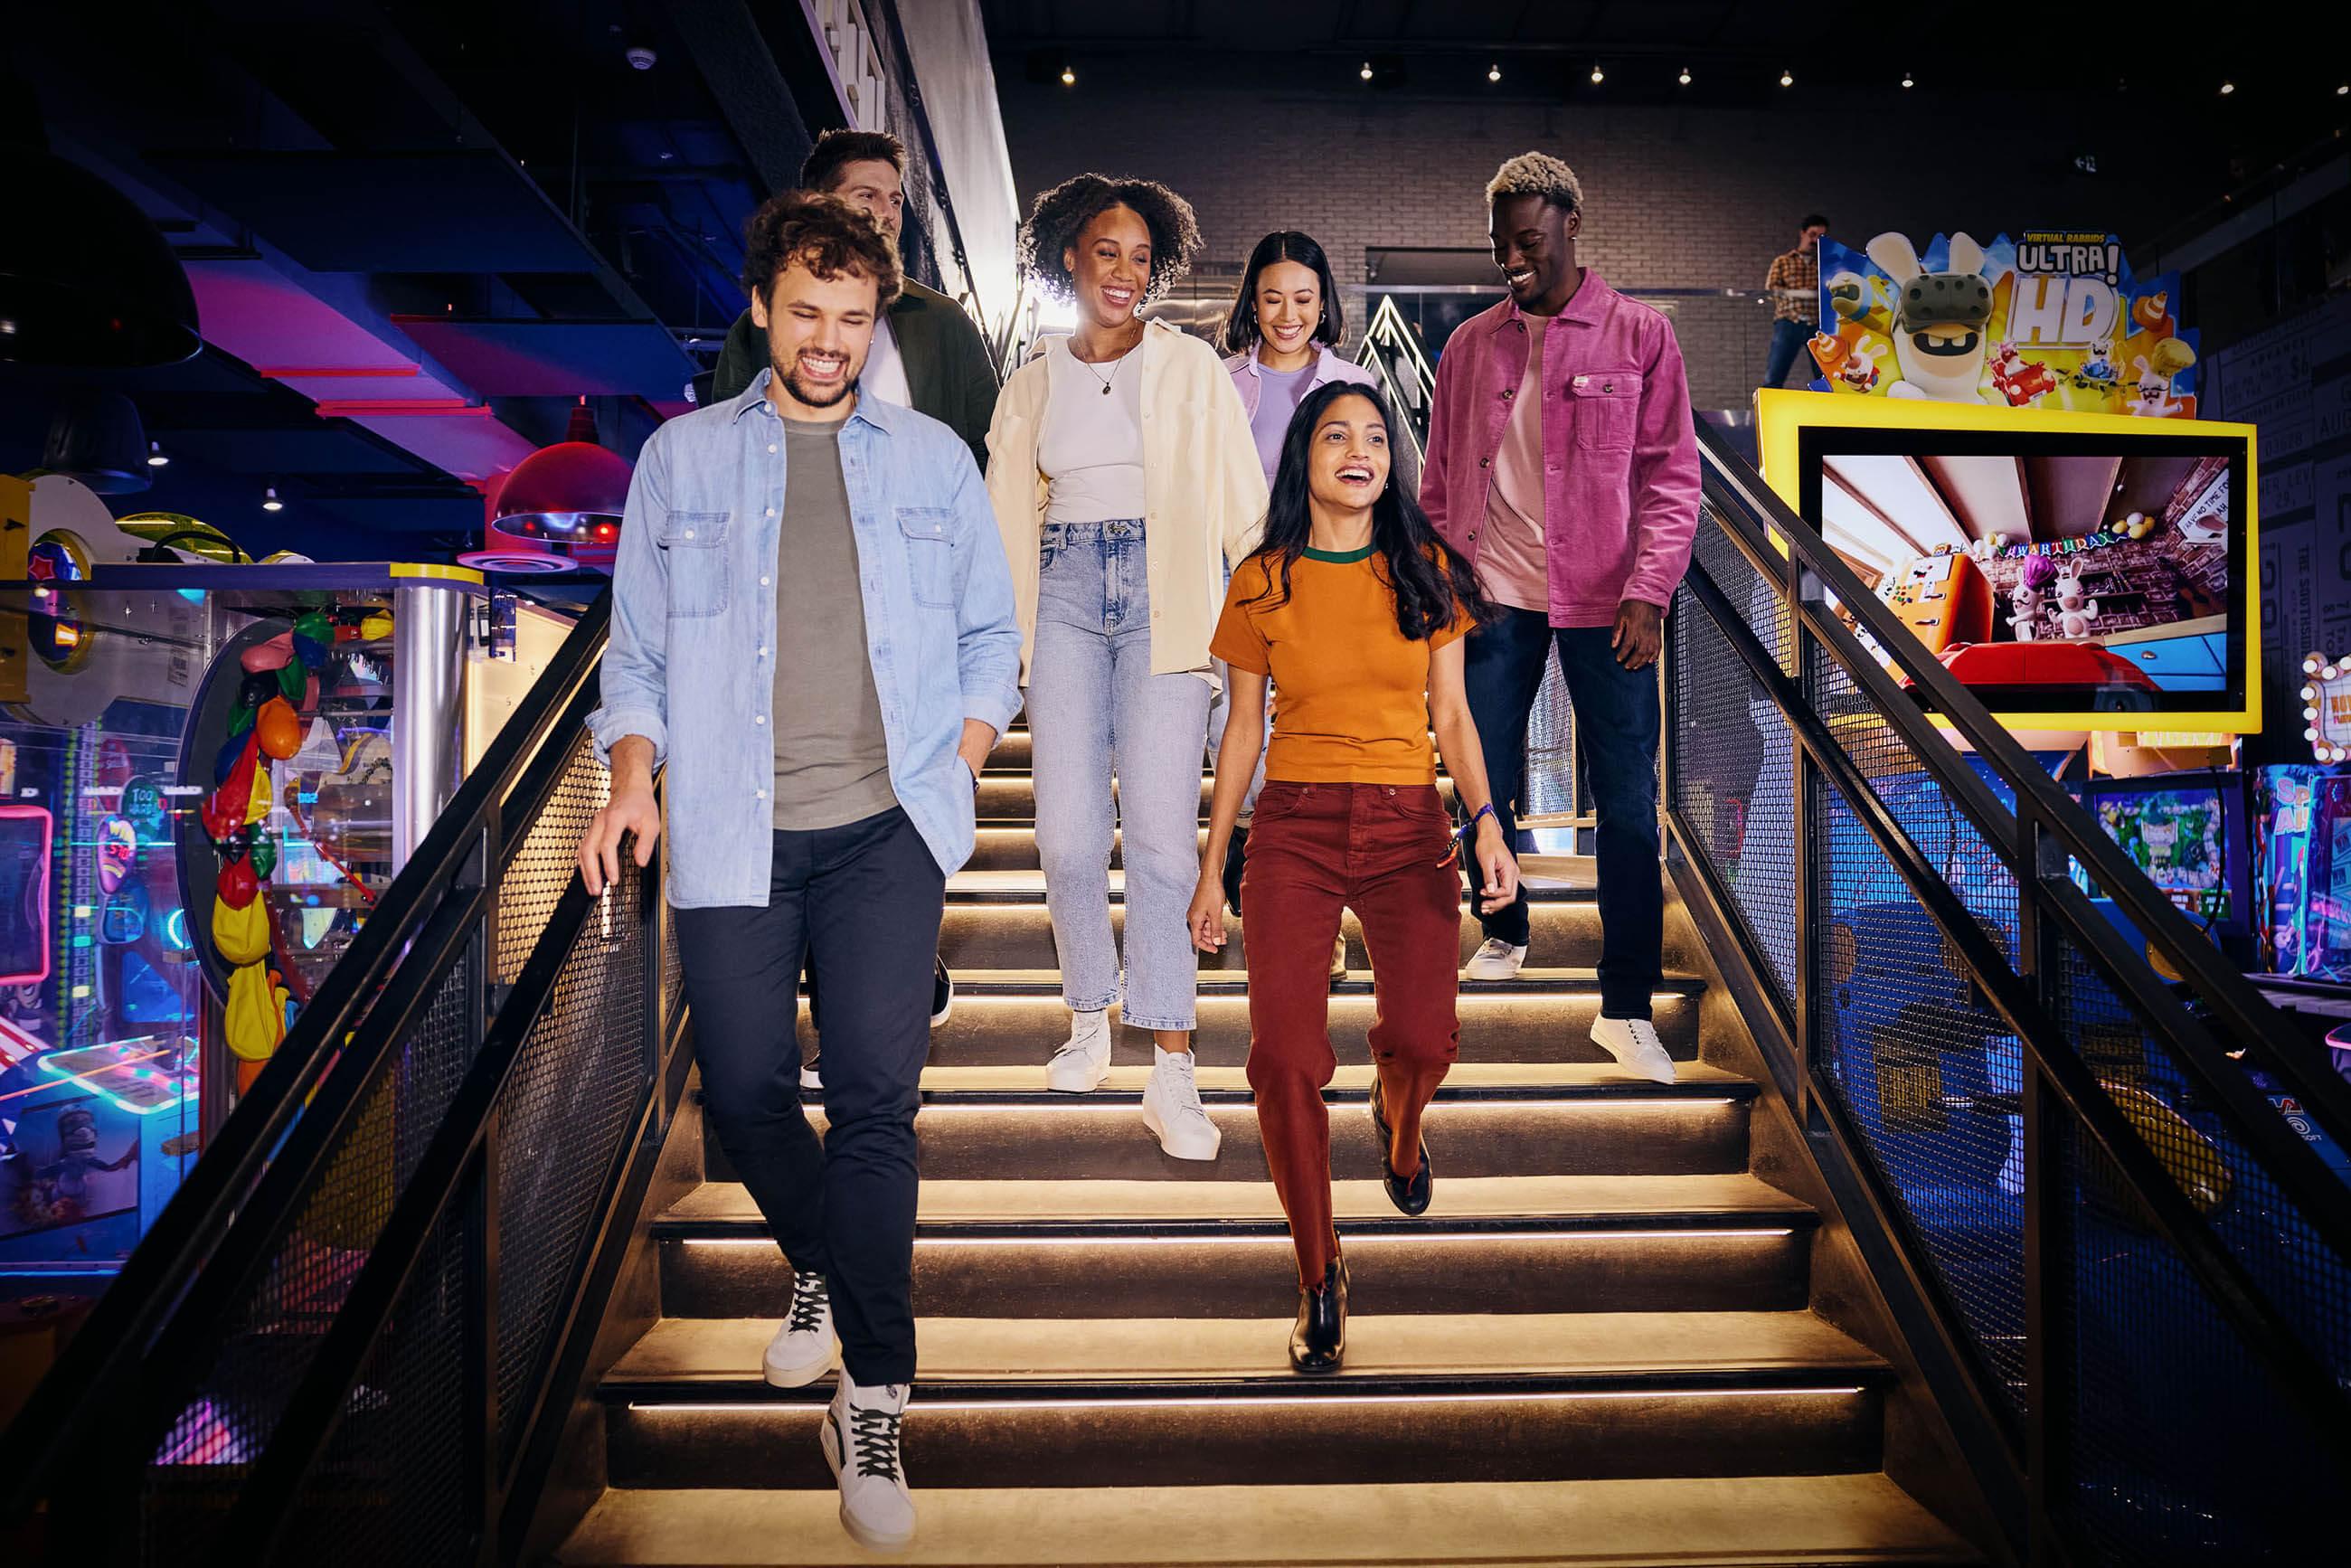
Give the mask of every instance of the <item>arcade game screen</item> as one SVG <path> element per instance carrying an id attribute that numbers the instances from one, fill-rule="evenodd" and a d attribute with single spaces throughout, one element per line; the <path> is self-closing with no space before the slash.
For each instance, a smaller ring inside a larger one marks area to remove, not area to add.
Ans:
<path id="1" fill-rule="evenodd" d="M 2229 824 L 2224 799 L 2218 786 L 2195 786 L 2181 788 L 2093 789 L 2085 800 L 2107 835 L 2173 904 L 2209 932 L 2232 915 L 2232 892 L 2228 880 Z"/>
<path id="2" fill-rule="evenodd" d="M 2199 711 L 2241 706 L 2246 675 L 2242 602 L 2246 536 L 2237 503 L 2242 448 L 2199 438 L 2136 438 L 2123 443 L 2031 433 L 1842 431 L 1806 431 L 1808 516 L 1816 517 L 1829 543 L 1932 653 L 1997 711 L 2010 714 Z"/>

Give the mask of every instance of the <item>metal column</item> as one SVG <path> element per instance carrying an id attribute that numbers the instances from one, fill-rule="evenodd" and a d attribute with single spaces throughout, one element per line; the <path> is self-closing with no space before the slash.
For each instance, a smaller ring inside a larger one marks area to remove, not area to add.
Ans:
<path id="1" fill-rule="evenodd" d="M 456 791 L 462 768 L 462 719 L 465 617 L 470 595 L 450 585 L 402 586 L 393 590 L 393 871 L 400 871 Z"/>

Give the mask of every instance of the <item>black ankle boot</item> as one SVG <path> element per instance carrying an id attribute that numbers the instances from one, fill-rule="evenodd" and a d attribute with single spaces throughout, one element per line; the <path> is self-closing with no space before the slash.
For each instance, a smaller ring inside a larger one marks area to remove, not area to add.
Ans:
<path id="1" fill-rule="evenodd" d="M 1222 876 L 1222 885 L 1228 904 L 1238 919 L 1242 914 L 1242 879 L 1245 870 L 1249 827 L 1237 824 L 1230 837 Z"/>
<path id="2" fill-rule="evenodd" d="M 1393 1145 L 1392 1131 L 1385 1116 L 1379 1082 L 1374 1078 L 1368 1101 L 1378 1140 L 1384 1188 L 1394 1206 L 1409 1218 L 1425 1214 L 1433 1196 L 1433 1169 L 1425 1136 L 1419 1140 L 1417 1170 L 1408 1178 L 1399 1177 L 1389 1164 L 1389 1151 Z"/>
<path id="3" fill-rule="evenodd" d="M 1322 1284 L 1300 1289 L 1300 1313 L 1290 1340 L 1290 1355 L 1294 1370 L 1302 1375 L 1323 1375 L 1338 1371 L 1343 1359 L 1348 1287 L 1346 1268 L 1343 1258 L 1334 1259 L 1328 1266 Z"/>

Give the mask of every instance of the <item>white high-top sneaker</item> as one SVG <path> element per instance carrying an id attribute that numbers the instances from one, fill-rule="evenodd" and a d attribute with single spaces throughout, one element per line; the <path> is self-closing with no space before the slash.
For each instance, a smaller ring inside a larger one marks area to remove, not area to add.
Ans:
<path id="1" fill-rule="evenodd" d="M 1217 1157 L 1222 1134 L 1201 1105 L 1196 1082 L 1193 1055 L 1189 1052 L 1170 1052 L 1155 1046 L 1155 1067 L 1143 1095 L 1142 1111 L 1146 1127 L 1158 1138 L 1164 1153 L 1174 1158 L 1207 1162 Z"/>
<path id="2" fill-rule="evenodd" d="M 868 1386 L 856 1384 L 843 1371 L 821 1430 L 821 1448 L 841 1489 L 840 1517 L 845 1531 L 859 1543 L 872 1551 L 894 1551 L 910 1543 L 915 1532 L 915 1514 L 901 1459 L 901 1424 L 911 1391 L 908 1385 Z"/>
<path id="3" fill-rule="evenodd" d="M 1466 967 L 1464 977 L 1470 980 L 1489 981 L 1509 980 L 1517 977 L 1529 951 L 1528 946 L 1511 945 L 1499 938 L 1488 938 L 1474 953 Z"/>
<path id="4" fill-rule="evenodd" d="M 1046 1069 L 1047 1089 L 1057 1092 L 1087 1093 L 1096 1089 L 1108 1075 L 1112 1049 L 1107 1009 L 1074 1013 L 1070 1037 L 1050 1060 Z"/>
<path id="5" fill-rule="evenodd" d="M 770 1386 L 797 1389 L 815 1381 L 838 1364 L 840 1347 L 833 1325 L 826 1282 L 820 1273 L 795 1272 L 790 1301 L 783 1325 L 767 1347 L 763 1359 L 763 1375 Z"/>
<path id="6" fill-rule="evenodd" d="M 1676 1082 L 1676 1065 L 1666 1051 L 1651 1020 L 1643 1019 L 1629 1019 L 1603 1017 L 1596 1019 L 1589 1034 L 1592 1040 L 1608 1051 L 1630 1074 L 1668 1085 Z"/>

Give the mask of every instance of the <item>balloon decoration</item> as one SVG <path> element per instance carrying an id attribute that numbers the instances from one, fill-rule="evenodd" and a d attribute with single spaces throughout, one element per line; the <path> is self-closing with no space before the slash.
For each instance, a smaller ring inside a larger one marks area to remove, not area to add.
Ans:
<path id="1" fill-rule="evenodd" d="M 293 758 L 304 742 L 307 727 L 301 711 L 315 707 L 321 673 L 336 643 L 381 639 L 391 632 L 391 617 L 380 610 L 353 608 L 343 623 L 327 611 L 308 610 L 296 619 L 290 631 L 248 647 L 240 655 L 242 676 L 225 742 L 214 762 L 214 789 L 201 808 L 201 821 L 219 859 L 211 932 L 214 947 L 231 967 L 225 1018 L 225 1042 L 242 1065 L 240 1087 L 274 1054 L 287 1028 L 293 1005 L 280 972 L 270 965 L 274 939 L 263 886 L 276 869 L 279 852 L 266 824 L 275 799 L 271 764 Z"/>

